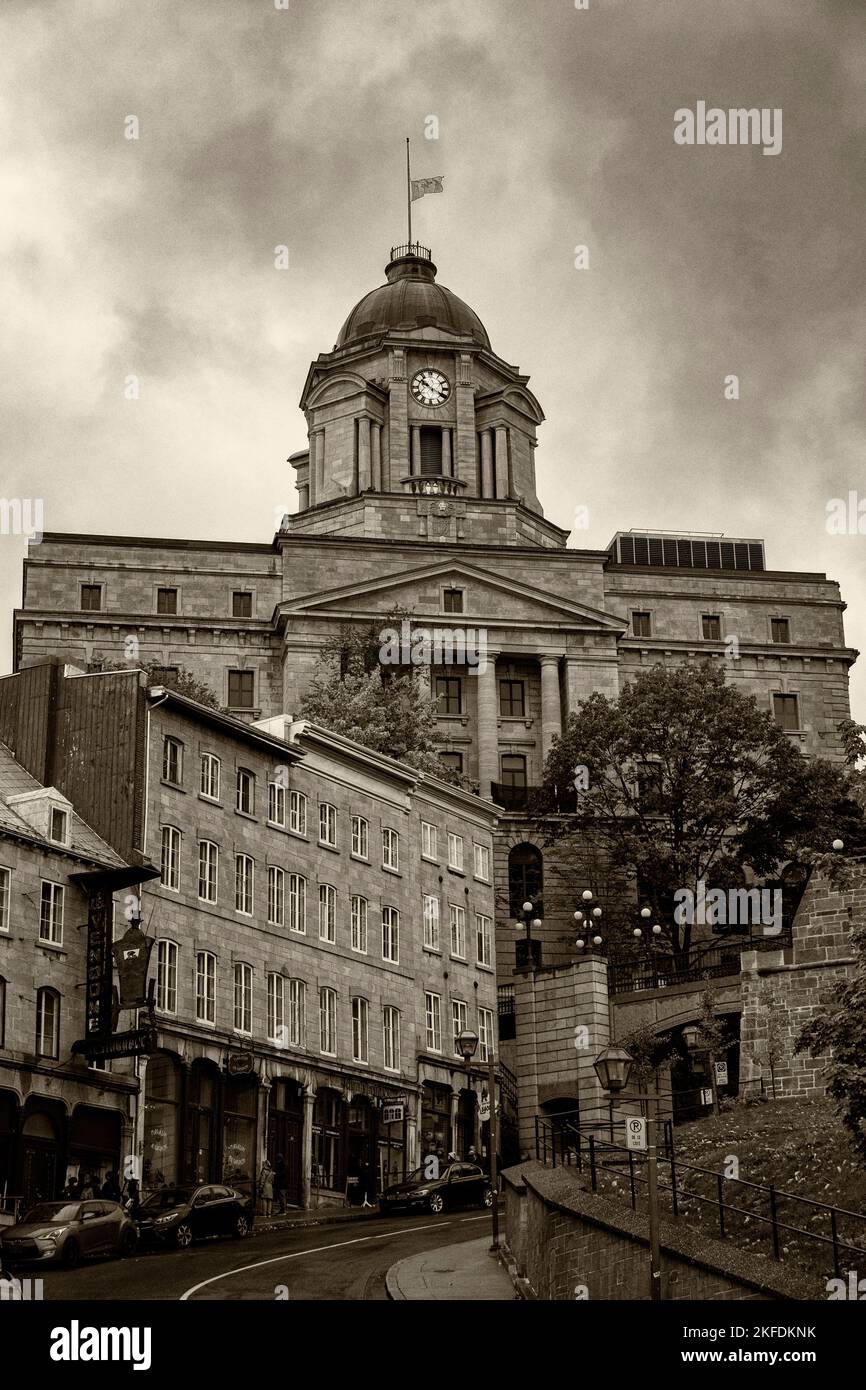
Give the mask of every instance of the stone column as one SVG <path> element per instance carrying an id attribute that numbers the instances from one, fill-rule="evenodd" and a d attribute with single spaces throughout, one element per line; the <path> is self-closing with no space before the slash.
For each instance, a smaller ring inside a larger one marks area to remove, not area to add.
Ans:
<path id="1" fill-rule="evenodd" d="M 301 1204 L 304 1209 L 309 1209 L 311 1205 L 312 1132 L 313 1122 L 313 1111 L 315 1100 L 315 1088 L 305 1088 L 303 1092 L 303 1119 L 301 1143 L 301 1179 L 302 1183 Z"/>
<path id="2" fill-rule="evenodd" d="M 371 486 L 376 491 L 382 491 L 381 446 L 381 424 L 374 420 L 371 424 Z"/>
<path id="3" fill-rule="evenodd" d="M 314 430 L 310 436 L 309 489 L 309 505 L 314 508 L 322 499 L 322 484 L 320 479 L 322 471 L 322 460 L 324 441 L 324 430 Z"/>
<path id="4" fill-rule="evenodd" d="M 561 704 L 559 678 L 559 657 L 547 654 L 540 657 L 541 673 L 542 739 L 542 752 L 545 762 L 551 749 L 554 737 L 561 734 L 562 728 Z"/>
<path id="5" fill-rule="evenodd" d="M 495 431 L 495 458 L 496 492 L 497 497 L 504 498 L 509 496 L 508 442 L 506 426 L 496 426 Z"/>
<path id="6" fill-rule="evenodd" d="M 479 666 L 476 678 L 477 690 L 477 735 L 479 782 L 479 794 L 483 797 L 492 797 L 491 783 L 498 780 L 498 722 L 496 668 L 496 652 L 488 651 L 485 666 Z"/>
<path id="7" fill-rule="evenodd" d="M 297 486 L 297 490 L 299 495 L 299 511 L 302 512 L 308 510 L 310 503 L 310 488 L 308 483 Z"/>
<path id="8" fill-rule="evenodd" d="M 432 684 L 432 677 L 431 666 L 425 663 L 416 667 L 417 676 L 422 697 L 431 701 L 433 697 Z"/>
<path id="9" fill-rule="evenodd" d="M 358 490 L 359 494 L 369 489 L 371 484 L 371 433 L 370 428 L 371 422 L 368 416 L 361 416 L 358 421 Z"/>
<path id="10" fill-rule="evenodd" d="M 413 476 L 418 477 L 421 473 L 421 457 L 420 434 L 420 426 L 411 426 L 411 472 Z"/>
<path id="11" fill-rule="evenodd" d="M 260 1085 L 258 1097 L 258 1154 L 256 1178 L 267 1155 L 267 1144 L 269 1113 L 269 1100 L 271 1085 L 270 1079 L 263 1079 Z"/>
<path id="12" fill-rule="evenodd" d="M 448 476 L 452 476 L 451 437 L 451 430 L 447 427 L 442 430 L 442 459 L 441 470 L 443 475 Z"/>
<path id="13" fill-rule="evenodd" d="M 458 1144 L 458 1125 L 459 1103 L 459 1092 L 452 1090 L 451 1101 L 450 1134 L 449 1152 L 459 1153 Z"/>
<path id="14" fill-rule="evenodd" d="M 482 486 L 482 498 L 493 498 L 494 494 L 492 447 L 492 435 L 490 429 L 486 429 L 481 432 L 481 464 Z"/>
<path id="15" fill-rule="evenodd" d="M 418 1115 L 406 1114 L 406 1150 L 404 1160 L 407 1174 L 413 1171 L 416 1167 L 420 1166 L 421 1156 L 419 1149 L 420 1113 L 420 1099 L 418 1103 L 419 1110 Z"/>

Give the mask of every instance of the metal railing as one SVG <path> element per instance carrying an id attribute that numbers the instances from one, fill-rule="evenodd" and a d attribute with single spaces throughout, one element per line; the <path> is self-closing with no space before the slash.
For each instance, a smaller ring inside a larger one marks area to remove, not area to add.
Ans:
<path id="1" fill-rule="evenodd" d="M 432 261 L 432 256 L 431 249 L 424 246 L 416 242 L 410 242 L 391 248 L 390 259 L 393 261 L 407 256 L 411 256 L 428 261 Z"/>
<path id="2" fill-rule="evenodd" d="M 763 1228 L 774 1260 L 781 1262 L 785 1254 L 801 1259 L 804 1251 L 790 1248 L 783 1242 L 799 1239 L 832 1256 L 833 1274 L 839 1277 L 842 1252 L 866 1261 L 866 1216 L 791 1193 L 681 1161 L 675 1155 L 670 1121 L 665 1123 L 658 1158 L 659 1168 L 658 1189 L 660 1198 L 668 1200 L 673 1217 L 712 1209 L 719 1238 L 736 1240 L 735 1217 L 754 1229 Z M 591 1192 L 621 1198 L 620 1182 L 627 1182 L 631 1209 L 638 1210 L 638 1191 L 648 1186 L 646 1153 L 633 1151 L 603 1134 L 625 1126 L 626 1118 L 610 1115 L 609 1119 L 574 1123 L 564 1114 L 551 1119 L 535 1116 L 535 1156 L 545 1164 L 573 1167 L 588 1179 Z M 809 1209 L 811 1221 L 821 1221 L 824 1231 L 811 1230 L 783 1218 L 780 1211 L 790 1203 Z M 712 1193 L 697 1191 L 694 1182 L 706 1182 Z M 604 1188 L 604 1175 L 614 1175 L 615 1181 Z M 843 1237 L 856 1235 L 861 1245 Z M 662 1181 L 662 1171 L 667 1168 L 668 1183 Z M 737 1201 L 725 1200 L 729 1191 Z"/>
<path id="3" fill-rule="evenodd" d="M 665 988 L 680 984 L 702 982 L 705 977 L 718 978 L 740 974 L 740 954 L 746 950 L 784 949 L 791 946 L 791 930 L 789 926 L 775 935 L 742 936 L 709 946 L 703 942 L 694 943 L 687 951 L 679 953 L 655 952 L 649 956 L 614 952 L 608 952 L 610 988 L 612 995 Z"/>

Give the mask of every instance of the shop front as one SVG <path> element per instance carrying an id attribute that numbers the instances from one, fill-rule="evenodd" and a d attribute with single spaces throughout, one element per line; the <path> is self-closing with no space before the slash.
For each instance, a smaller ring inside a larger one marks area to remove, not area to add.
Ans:
<path id="1" fill-rule="evenodd" d="M 247 1193 L 254 1193 L 257 1173 L 257 1119 L 259 1080 L 256 1073 L 226 1076 L 223 1083 L 223 1117 L 222 1181 Z"/>
<path id="2" fill-rule="evenodd" d="M 95 1190 L 99 1190 L 110 1174 L 119 1175 L 121 1170 L 122 1118 L 120 1112 L 79 1103 L 73 1110 L 69 1126 L 68 1152 L 66 1178 L 74 1174 L 82 1183 L 89 1178 Z"/>
<path id="3" fill-rule="evenodd" d="M 272 1166 L 276 1165 L 278 1157 L 282 1156 L 286 1171 L 286 1202 L 292 1206 L 301 1206 L 303 1192 L 302 1157 L 303 1149 L 303 1090 L 298 1082 L 281 1078 L 272 1082 L 268 1119 L 267 1157 Z"/>
<path id="4" fill-rule="evenodd" d="M 422 1160 L 429 1155 L 436 1155 L 442 1162 L 451 1149 L 451 1111 L 452 1087 L 426 1080 L 422 1088 L 420 1151 Z"/>
<path id="5" fill-rule="evenodd" d="M 184 1157 L 183 1170 L 185 1180 L 196 1184 L 217 1181 L 220 1177 L 218 1161 L 218 1134 L 221 1074 L 215 1064 L 207 1059 L 196 1059 L 189 1069 L 186 1104 L 184 1110 Z"/>
<path id="6" fill-rule="evenodd" d="M 182 1069 L 179 1059 L 172 1053 L 158 1052 L 149 1058 L 146 1070 L 144 1120 L 144 1147 L 142 1167 L 142 1190 L 146 1192 L 159 1187 L 175 1185 L 181 1180 L 180 1163 L 180 1145 L 183 1090 Z"/>
<path id="7" fill-rule="evenodd" d="M 17 1095 L 13 1092 L 0 1089 L 0 1216 L 7 1216 L 11 1214 L 10 1199 L 17 1195 L 15 1184 L 15 1157 L 16 1137 L 18 1129 L 19 1104 Z"/>

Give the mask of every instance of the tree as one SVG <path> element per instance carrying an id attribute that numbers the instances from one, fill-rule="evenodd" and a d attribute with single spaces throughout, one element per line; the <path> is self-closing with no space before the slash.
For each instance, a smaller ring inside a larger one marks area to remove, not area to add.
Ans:
<path id="1" fill-rule="evenodd" d="M 814 1057 L 830 1056 L 826 1066 L 827 1092 L 837 1101 L 843 1124 L 848 1131 L 862 1159 L 866 1162 L 866 928 L 860 926 L 852 934 L 852 945 L 856 958 L 855 976 L 838 981 L 819 1014 L 807 1023 L 796 1040 L 795 1053 L 807 1052 Z"/>
<path id="2" fill-rule="evenodd" d="M 109 662 L 101 658 L 96 658 L 87 664 L 85 669 L 90 673 L 136 669 L 140 669 L 145 673 L 149 685 L 161 685 L 206 707 L 219 710 L 221 707 L 213 690 L 185 667 L 167 668 L 154 662 L 142 663 L 132 666 L 128 663 Z"/>
<path id="3" fill-rule="evenodd" d="M 452 773 L 439 758 L 436 737 L 437 726 L 435 704 L 414 676 L 412 667 L 387 666 L 379 659 L 380 631 L 389 626 L 398 626 L 403 612 L 383 618 L 382 626 L 346 627 L 322 649 L 323 668 L 301 702 L 300 716 L 415 768 L 451 782 L 463 783 L 463 779 Z"/>
<path id="4" fill-rule="evenodd" d="M 537 808 L 549 838 L 565 841 L 568 854 L 579 864 L 598 854 L 669 929 L 674 955 L 689 952 L 692 926 L 683 895 L 700 896 L 700 883 L 721 891 L 744 887 L 744 872 L 757 882 L 779 874 L 782 868 L 838 872 L 830 846 L 836 835 L 847 841 L 863 834 L 863 813 L 852 793 L 850 770 L 821 759 L 807 760 L 755 699 L 726 683 L 722 669 L 709 663 L 670 670 L 659 666 L 639 674 L 614 701 L 595 693 L 571 717 L 549 755 Z M 574 787 L 577 791 L 573 814 L 558 814 Z"/>

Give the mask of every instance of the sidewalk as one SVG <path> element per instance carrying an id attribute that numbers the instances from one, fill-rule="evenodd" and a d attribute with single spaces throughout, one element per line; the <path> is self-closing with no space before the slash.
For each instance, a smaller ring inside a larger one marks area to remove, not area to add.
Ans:
<path id="1" fill-rule="evenodd" d="M 489 1255 L 490 1238 L 486 1236 L 477 1240 L 440 1248 L 403 1259 L 390 1267 L 386 1275 L 387 1295 L 393 1300 L 434 1301 L 504 1301 L 518 1298 L 509 1276 L 499 1259 Z"/>
<path id="2" fill-rule="evenodd" d="M 307 1227 L 346 1222 L 361 1222 L 382 1215 L 375 1206 L 371 1209 L 326 1207 L 319 1209 L 293 1209 L 285 1214 L 273 1213 L 269 1218 L 257 1212 L 253 1230 L 253 1234 L 289 1229 L 297 1227 Z"/>

